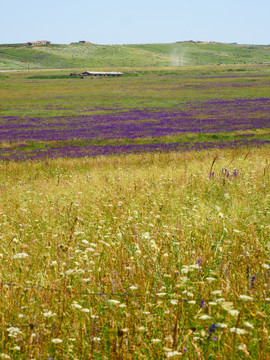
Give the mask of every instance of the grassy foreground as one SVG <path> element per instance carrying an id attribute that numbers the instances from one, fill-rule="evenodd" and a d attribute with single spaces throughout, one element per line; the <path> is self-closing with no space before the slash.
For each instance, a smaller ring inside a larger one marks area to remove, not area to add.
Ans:
<path id="1" fill-rule="evenodd" d="M 1 327 L 0 358 L 9 359 L 243 359 L 269 359 L 269 340 L 270 216 L 270 199 L 269 148 L 224 150 L 161 154 L 144 154 L 114 157 L 51 160 L 40 162 L 0 163 L 0 231 L 1 297 L 0 301 Z"/>

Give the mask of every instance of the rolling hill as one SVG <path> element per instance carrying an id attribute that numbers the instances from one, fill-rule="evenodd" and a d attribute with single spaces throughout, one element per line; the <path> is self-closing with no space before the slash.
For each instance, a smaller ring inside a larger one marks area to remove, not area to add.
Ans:
<path id="1" fill-rule="evenodd" d="M 181 42 L 162 44 L 109 45 L 87 44 L 81 44 L 75 43 L 68 45 L 59 45 L 55 44 L 33 47 L 22 44 L 0 44 L 0 70 L 54 69 L 88 68 L 123 67 L 149 67 L 193 65 L 236 64 L 261 64 L 270 62 L 270 45 L 245 45 L 188 41 L 186 42 Z"/>

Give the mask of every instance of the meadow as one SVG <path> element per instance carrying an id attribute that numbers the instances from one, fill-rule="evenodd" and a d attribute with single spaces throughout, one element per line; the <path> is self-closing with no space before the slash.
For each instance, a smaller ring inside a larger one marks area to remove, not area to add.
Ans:
<path id="1" fill-rule="evenodd" d="M 1 357 L 9 359 L 199 359 L 267 359 L 269 355 L 269 312 L 270 247 L 269 238 L 270 198 L 269 149 L 205 150 L 198 152 L 159 154 L 146 154 L 76 159 L 62 159 L 33 162 L 9 162 L 1 164 L 1 201 L 0 205 L 1 223 Z"/>
<path id="2" fill-rule="evenodd" d="M 269 359 L 270 273 L 270 187 L 269 148 L 270 100 L 269 93 L 270 65 L 216 65 L 150 68 L 126 68 L 123 78 L 83 79 L 67 79 L 68 70 L 0 74 L 0 266 L 0 323 L 1 327 L 0 358 L 7 359 L 195 359 Z"/>
<path id="3" fill-rule="evenodd" d="M 155 71 L 151 68 L 147 70 L 139 68 L 126 70 L 123 78 L 83 79 L 62 78 L 68 74 L 67 70 L 56 73 L 52 71 L 32 73 L 26 72 L 9 74 L 0 79 L 1 113 L 0 160 L 17 160 L 108 155 L 141 152 L 196 150 L 207 148 L 245 146 L 254 145 L 259 146 L 269 143 L 269 124 L 270 102 L 269 97 L 270 65 L 259 66 L 249 65 L 243 67 L 231 66 L 210 66 L 162 68 Z"/>

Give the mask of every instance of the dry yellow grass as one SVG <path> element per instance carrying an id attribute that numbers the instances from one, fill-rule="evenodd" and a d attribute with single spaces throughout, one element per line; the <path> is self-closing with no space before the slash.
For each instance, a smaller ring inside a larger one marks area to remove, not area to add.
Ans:
<path id="1" fill-rule="evenodd" d="M 14 359 L 163 359 L 167 358 L 202 359 L 248 358 L 267 359 L 269 346 L 270 197 L 269 148 L 259 149 L 223 150 L 162 154 L 146 154 L 90 159 L 60 159 L 41 162 L 0 163 L 0 236 L 1 292 L 0 309 L 2 334 L 0 346 L 0 357 Z M 214 174 L 210 176 L 210 167 L 216 157 L 212 170 Z"/>

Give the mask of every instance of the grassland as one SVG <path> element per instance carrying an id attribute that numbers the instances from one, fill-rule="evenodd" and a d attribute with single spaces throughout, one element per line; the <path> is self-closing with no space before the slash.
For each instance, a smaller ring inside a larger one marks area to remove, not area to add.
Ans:
<path id="1" fill-rule="evenodd" d="M 265 360 L 269 355 L 269 302 L 270 200 L 269 149 L 216 150 L 197 152 L 135 155 L 71 160 L 66 159 L 50 160 L 44 162 L 2 163 L 0 170 L 1 204 L 1 320 L 2 334 L 0 346 L 3 359 L 163 359 L 171 357 L 177 359 L 238 359 L 253 358 Z"/>
<path id="2" fill-rule="evenodd" d="M 66 70 L 59 71 L 8 73 L 2 76 L 0 80 L 1 112 L 0 156 L 2 160 L 66 156 L 71 157 L 100 155 L 111 153 L 146 151 L 175 150 L 188 149 L 195 146 L 208 147 L 224 146 L 225 142 L 232 145 L 269 141 L 269 97 L 270 69 L 269 65 L 222 65 L 216 66 L 175 67 L 154 69 L 127 68 L 122 78 L 78 79 L 65 78 L 70 73 Z"/>
<path id="3" fill-rule="evenodd" d="M 122 67 L 151 67 L 195 65 L 238 64 L 262 64 L 270 61 L 270 46 L 256 45 L 245 45 L 212 43 L 177 42 L 179 43 L 159 44 L 109 45 L 87 44 L 81 44 L 59 45 L 55 44 L 37 47 L 29 47 L 21 45 L 0 45 L 0 70 L 21 69 L 54 69 L 77 68 Z"/>
<path id="4" fill-rule="evenodd" d="M 0 358 L 33 360 L 88 359 L 269 359 L 270 303 L 270 238 L 269 99 L 270 65 L 221 65 L 217 66 L 127 67 L 123 78 L 83 79 L 65 79 L 70 70 L 6 73 L 0 75 L 0 193 L 1 197 L 0 208 Z M 142 51 L 163 52 L 164 45 L 141 45 Z M 54 56 L 59 59 L 62 47 L 56 45 Z M 188 44 L 196 49 L 206 44 Z M 39 51 L 51 51 L 50 46 Z"/>

